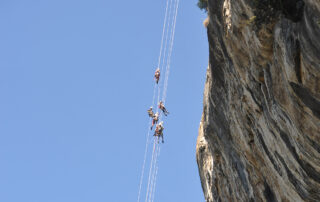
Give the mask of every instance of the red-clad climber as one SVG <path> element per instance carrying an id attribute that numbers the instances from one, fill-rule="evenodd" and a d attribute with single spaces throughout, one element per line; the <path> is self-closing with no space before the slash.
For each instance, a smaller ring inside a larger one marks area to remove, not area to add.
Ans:
<path id="1" fill-rule="evenodd" d="M 152 121 L 152 125 L 150 129 L 152 130 L 153 127 L 156 123 L 157 125 L 157 123 L 159 119 L 159 114 L 160 113 L 156 112 L 153 117 Z"/>
<path id="2" fill-rule="evenodd" d="M 158 84 L 160 77 L 160 70 L 158 67 L 156 71 L 155 70 L 155 75 L 154 76 L 157 84 Z"/>
<path id="3" fill-rule="evenodd" d="M 162 110 L 165 116 L 167 116 L 169 113 L 165 107 L 163 102 L 161 101 L 160 101 L 158 106 L 160 110 L 161 109 Z"/>
<path id="4" fill-rule="evenodd" d="M 164 143 L 163 133 L 164 127 L 163 126 L 163 122 L 160 122 L 156 127 L 154 135 L 155 136 L 159 137 L 158 138 L 158 144 L 159 142 L 160 136 L 162 139 L 162 143 Z"/>

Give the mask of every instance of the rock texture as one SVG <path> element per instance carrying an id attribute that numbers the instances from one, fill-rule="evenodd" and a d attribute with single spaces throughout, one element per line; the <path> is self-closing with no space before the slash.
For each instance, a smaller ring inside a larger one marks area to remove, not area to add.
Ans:
<path id="1" fill-rule="evenodd" d="M 209 18 L 209 23 L 207 28 L 209 45 L 209 63 L 204 93 L 204 103 L 203 114 L 200 126 L 196 154 L 202 186 L 206 201 L 320 201 L 320 0 L 209 0 L 208 14 Z"/>

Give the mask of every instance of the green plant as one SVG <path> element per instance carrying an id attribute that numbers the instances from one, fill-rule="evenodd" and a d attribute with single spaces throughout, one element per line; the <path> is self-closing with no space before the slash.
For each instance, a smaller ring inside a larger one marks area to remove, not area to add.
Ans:
<path id="1" fill-rule="evenodd" d="M 254 22 L 255 24 L 256 16 L 253 16 L 248 19 L 246 20 L 241 20 L 239 24 L 239 25 L 241 29 L 245 26 L 249 26 L 253 24 Z"/>
<path id="2" fill-rule="evenodd" d="M 202 10 L 203 10 L 207 11 L 208 7 L 208 0 L 199 0 L 197 4 L 198 7 Z"/>
<path id="3" fill-rule="evenodd" d="M 257 16 L 252 16 L 248 21 L 247 19 L 246 24 L 249 25 L 251 24 L 255 21 L 256 17 Z"/>

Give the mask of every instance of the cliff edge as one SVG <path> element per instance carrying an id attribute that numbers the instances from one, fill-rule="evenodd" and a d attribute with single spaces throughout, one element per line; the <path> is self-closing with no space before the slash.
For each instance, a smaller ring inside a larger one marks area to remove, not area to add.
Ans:
<path id="1" fill-rule="evenodd" d="M 203 112 L 199 130 L 196 155 L 203 191 L 207 202 L 224 201 L 320 201 L 320 0 L 208 0 L 208 24 L 207 28 L 209 45 L 209 63 L 204 93 Z"/>

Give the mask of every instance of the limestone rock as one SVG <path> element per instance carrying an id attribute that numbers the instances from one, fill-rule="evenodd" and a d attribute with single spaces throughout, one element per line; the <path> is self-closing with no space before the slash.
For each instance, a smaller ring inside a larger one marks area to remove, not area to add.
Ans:
<path id="1" fill-rule="evenodd" d="M 222 201 L 320 201 L 320 0 L 208 0 L 208 9 L 209 23 L 207 27 L 209 46 L 209 63 L 204 93 L 204 103 L 202 119 L 200 124 L 196 155 L 203 191 L 207 202 Z"/>

